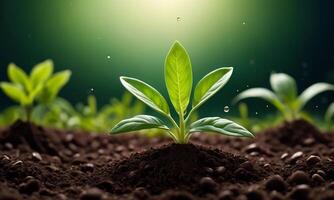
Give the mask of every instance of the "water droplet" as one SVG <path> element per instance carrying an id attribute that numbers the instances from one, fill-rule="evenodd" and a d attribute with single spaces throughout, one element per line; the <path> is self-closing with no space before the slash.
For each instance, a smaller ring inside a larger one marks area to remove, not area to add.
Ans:
<path id="1" fill-rule="evenodd" d="M 247 23 L 245 21 L 241 23 L 244 25 Z"/>
<path id="2" fill-rule="evenodd" d="M 94 88 L 90 88 L 89 91 L 90 94 L 94 93 Z"/>
<path id="3" fill-rule="evenodd" d="M 266 105 L 266 108 L 269 108 L 269 105 Z"/>
<path id="4" fill-rule="evenodd" d="M 238 93 L 239 91 L 237 88 L 236 92 Z"/>
<path id="5" fill-rule="evenodd" d="M 258 112 L 255 112 L 256 115 L 258 115 Z"/>
<path id="6" fill-rule="evenodd" d="M 247 89 L 249 86 L 250 85 L 246 85 Z"/>
<path id="7" fill-rule="evenodd" d="M 225 113 L 229 112 L 229 106 L 225 106 L 224 108 L 224 112 L 227 112 Z"/>
<path id="8" fill-rule="evenodd" d="M 181 21 L 181 17 L 179 16 L 177 16 L 176 20 L 179 21 Z"/>
<path id="9" fill-rule="evenodd" d="M 109 55 L 108 54 L 107 59 L 111 59 L 111 56 Z"/>
<path id="10" fill-rule="evenodd" d="M 318 108 L 320 106 L 316 105 L 315 108 Z"/>

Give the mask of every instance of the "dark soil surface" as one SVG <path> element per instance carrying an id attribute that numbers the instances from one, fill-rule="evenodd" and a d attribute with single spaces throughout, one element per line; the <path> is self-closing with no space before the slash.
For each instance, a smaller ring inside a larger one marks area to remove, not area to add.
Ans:
<path id="1" fill-rule="evenodd" d="M 304 121 L 299 120 L 290 123 L 286 122 L 279 127 L 273 128 L 257 135 L 255 139 L 246 139 L 226 137 L 220 135 L 197 133 L 192 136 L 191 144 L 186 145 L 174 144 L 167 138 L 150 138 L 137 134 L 128 134 L 117 136 L 111 136 L 107 134 L 91 134 L 76 132 L 67 132 L 50 129 L 19 121 L 10 127 L 0 131 L 0 200 L 23 199 L 80 199 L 85 200 L 116 199 L 151 200 L 149 199 L 176 200 L 215 199 L 222 200 L 301 199 L 316 199 L 327 200 L 334 199 L 334 133 L 320 133 L 315 127 Z"/>

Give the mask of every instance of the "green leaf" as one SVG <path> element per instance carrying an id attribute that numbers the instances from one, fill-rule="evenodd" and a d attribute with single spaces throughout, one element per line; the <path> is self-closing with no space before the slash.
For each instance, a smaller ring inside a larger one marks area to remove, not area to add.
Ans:
<path id="1" fill-rule="evenodd" d="M 145 115 L 137 115 L 135 117 L 123 120 L 114 126 L 112 130 L 111 131 L 112 134 L 115 134 L 127 132 L 137 131 L 145 129 L 149 129 L 156 128 L 166 130 L 170 129 L 166 126 L 164 124 L 161 120 L 153 116 Z"/>
<path id="2" fill-rule="evenodd" d="M 185 49 L 179 42 L 175 42 L 169 52 L 166 58 L 165 63 L 165 81 L 170 98 L 173 105 L 175 109 L 178 113 L 184 113 L 189 103 L 191 93 L 192 85 L 192 69 L 190 59 Z"/>
<path id="3" fill-rule="evenodd" d="M 69 70 L 65 70 L 55 74 L 47 81 L 46 86 L 44 90 L 41 98 L 43 99 L 42 101 L 46 103 L 50 102 L 57 96 L 59 92 L 68 82 L 71 76 L 71 71 Z"/>
<path id="4" fill-rule="evenodd" d="M 299 110 L 303 108 L 307 102 L 311 100 L 312 98 L 321 93 L 327 91 L 334 91 L 334 86 L 333 84 L 323 83 L 316 83 L 310 86 L 302 92 L 298 98 L 299 106 L 298 105 Z"/>
<path id="5" fill-rule="evenodd" d="M 10 80 L 14 83 L 18 84 L 25 88 L 29 91 L 31 90 L 31 87 L 29 79 L 26 73 L 20 68 L 13 63 L 10 63 L 8 67 L 8 76 Z"/>
<path id="6" fill-rule="evenodd" d="M 53 72 L 53 64 L 52 60 L 47 60 L 34 66 L 30 75 L 30 79 L 33 86 L 34 87 L 38 85 L 39 84 L 43 84 L 50 76 Z"/>
<path id="7" fill-rule="evenodd" d="M 331 103 L 327 110 L 325 114 L 325 118 L 324 118 L 326 123 L 329 124 L 330 124 L 331 121 L 334 115 L 334 102 L 332 103 Z"/>
<path id="8" fill-rule="evenodd" d="M 233 67 L 224 67 L 215 70 L 211 72 L 204 77 L 200 80 L 195 88 L 194 92 L 194 96 L 192 106 L 194 108 L 196 108 L 203 104 L 206 101 L 212 96 L 216 93 L 227 83 L 231 76 L 233 71 Z"/>
<path id="9" fill-rule="evenodd" d="M 29 105 L 32 103 L 29 99 L 24 92 L 24 90 L 20 86 L 13 84 L 5 82 L 1 82 L 0 85 L 0 87 L 7 96 L 13 100 L 21 104 L 22 105 Z"/>
<path id="10" fill-rule="evenodd" d="M 246 129 L 240 125 L 232 121 L 218 117 L 208 117 L 199 120 L 191 124 L 189 133 L 198 132 L 213 132 L 222 134 L 230 136 L 245 137 L 254 137 L 253 134 Z"/>
<path id="11" fill-rule="evenodd" d="M 42 84 L 38 84 L 37 86 L 33 88 L 33 90 L 29 93 L 28 97 L 29 101 L 33 103 L 36 97 L 41 93 L 43 89 L 43 85 Z"/>
<path id="12" fill-rule="evenodd" d="M 261 98 L 269 102 L 274 105 L 277 109 L 284 113 L 285 113 L 285 108 L 284 104 L 282 104 L 276 95 L 271 91 L 265 88 L 252 88 L 242 92 L 234 98 L 233 102 L 235 102 L 235 103 L 241 100 L 248 98 Z"/>
<path id="13" fill-rule="evenodd" d="M 128 77 L 120 77 L 120 80 L 123 86 L 130 92 L 140 100 L 155 110 L 165 115 L 169 115 L 170 113 L 169 107 L 166 100 L 165 99 L 158 91 L 151 86 L 140 80 Z"/>
<path id="14" fill-rule="evenodd" d="M 88 98 L 88 102 L 89 112 L 91 115 L 95 115 L 97 111 L 97 106 L 96 99 L 94 95 L 89 95 Z"/>
<path id="15" fill-rule="evenodd" d="M 278 97 L 285 102 L 291 105 L 294 103 L 297 97 L 297 88 L 295 80 L 290 76 L 286 74 L 282 73 L 272 73 L 270 77 L 270 83 L 272 88 Z"/>

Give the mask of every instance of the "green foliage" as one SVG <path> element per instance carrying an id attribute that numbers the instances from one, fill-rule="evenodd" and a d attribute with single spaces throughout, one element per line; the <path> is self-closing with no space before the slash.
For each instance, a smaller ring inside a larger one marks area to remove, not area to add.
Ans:
<path id="1" fill-rule="evenodd" d="M 334 102 L 332 102 L 329 106 L 325 114 L 324 120 L 325 122 L 326 127 L 329 129 L 333 127 L 334 125 L 333 126 L 334 122 L 333 124 L 334 110 Z"/>
<path id="2" fill-rule="evenodd" d="M 141 102 L 137 101 L 133 101 L 131 94 L 125 93 L 121 100 L 116 99 L 112 99 L 109 104 L 105 105 L 100 109 L 98 108 L 95 96 L 91 95 L 87 96 L 87 104 L 80 103 L 73 107 L 67 100 L 60 98 L 55 99 L 51 104 L 47 105 L 38 105 L 33 113 L 33 120 L 38 123 L 44 125 L 62 129 L 80 130 L 92 132 L 99 132 L 99 133 L 108 131 L 110 124 L 114 125 L 126 117 L 131 117 L 129 116 L 140 114 L 144 112 L 144 106 Z"/>
<path id="3" fill-rule="evenodd" d="M 234 98 L 234 103 L 244 99 L 249 98 L 261 98 L 269 102 L 275 106 L 283 115 L 287 119 L 293 119 L 297 118 L 301 116 L 301 111 L 306 104 L 314 97 L 323 92 L 328 91 L 334 91 L 334 85 L 326 83 L 316 83 L 312 85 L 306 89 L 297 97 L 297 87 L 294 79 L 290 76 L 286 74 L 282 73 L 273 73 L 270 78 L 270 82 L 273 92 L 265 88 L 252 88 L 244 91 Z"/>
<path id="4" fill-rule="evenodd" d="M 138 115 L 132 118 L 123 120 L 113 127 L 111 132 L 115 134 L 154 128 L 165 131 L 178 143 L 187 143 L 192 133 L 200 131 L 220 133 L 225 135 L 249 137 L 254 137 L 251 133 L 241 126 L 231 121 L 217 117 L 211 117 L 200 119 L 190 124 L 192 114 L 207 100 L 221 89 L 231 77 L 233 71 L 233 67 L 222 67 L 210 73 L 200 80 L 195 88 L 191 111 L 187 112 L 187 108 L 190 101 L 192 86 L 192 69 L 190 59 L 185 49 L 179 42 L 175 42 L 167 55 L 165 63 L 165 82 L 170 99 L 175 110 L 178 115 L 179 123 L 176 122 L 171 115 L 169 107 L 164 97 L 155 89 L 151 86 L 137 79 L 126 77 L 120 77 L 121 82 L 125 88 L 140 100 L 162 115 L 167 120 L 173 125 L 169 127 L 162 120 L 156 117 L 147 115 Z"/>
<path id="5" fill-rule="evenodd" d="M 0 82 L 0 87 L 6 95 L 14 101 L 18 103 L 25 109 L 26 113 L 26 119 L 29 121 L 31 117 L 31 113 L 35 102 L 47 104 L 52 102 L 56 97 L 63 86 L 68 82 L 71 75 L 71 71 L 67 70 L 57 73 L 53 75 L 53 62 L 49 59 L 34 66 L 29 76 L 19 67 L 14 64 L 15 63 L 10 63 L 7 71 L 10 82 Z"/>

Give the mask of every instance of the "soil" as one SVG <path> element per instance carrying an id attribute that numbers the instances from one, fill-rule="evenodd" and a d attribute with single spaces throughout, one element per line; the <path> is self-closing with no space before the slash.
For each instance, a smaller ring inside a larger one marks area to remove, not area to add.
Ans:
<path id="1" fill-rule="evenodd" d="M 325 200 L 334 199 L 334 133 L 321 133 L 313 125 L 301 120 L 291 122 L 286 122 L 280 126 L 258 133 L 254 139 L 233 138 L 215 134 L 196 133 L 192 136 L 191 143 L 186 145 L 174 144 L 167 138 L 149 138 L 139 134 L 127 134 L 116 136 L 111 136 L 107 134 L 90 134 L 81 132 L 61 131 L 42 127 L 29 123 L 18 121 L 10 127 L 0 130 L 0 200 L 23 199 L 76 199 L 89 200 L 110 199 L 157 200 L 191 200 L 202 199 L 223 200 L 236 199 L 240 200 L 283 199 L 318 199 Z"/>

